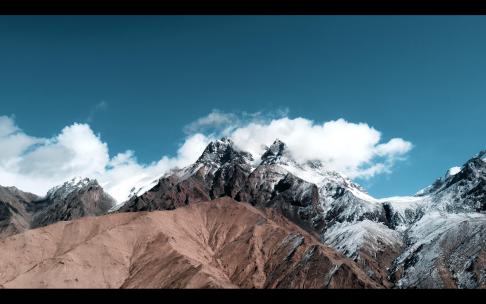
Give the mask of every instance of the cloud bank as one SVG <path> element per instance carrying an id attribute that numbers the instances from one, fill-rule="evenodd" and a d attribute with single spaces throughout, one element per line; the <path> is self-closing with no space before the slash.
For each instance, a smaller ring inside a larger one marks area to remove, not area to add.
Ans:
<path id="1" fill-rule="evenodd" d="M 77 176 L 94 178 L 119 202 L 124 201 L 128 196 L 132 187 L 146 184 L 159 177 L 171 168 L 184 166 L 196 160 L 199 154 L 205 147 L 209 141 L 205 136 L 199 134 L 189 135 L 173 157 L 164 156 L 159 160 L 149 164 L 142 164 L 138 162 L 133 151 L 129 150 L 118 154 L 110 158 L 108 144 L 102 141 L 100 136 L 95 134 L 88 124 L 75 123 L 62 129 L 58 135 L 51 138 L 38 138 L 27 135 L 15 124 L 12 117 L 0 116 L 0 179 L 0 185 L 7 186 L 15 186 L 21 190 L 43 195 L 51 188 Z"/>
<path id="2" fill-rule="evenodd" d="M 278 138 L 286 143 L 292 155 L 301 160 L 321 160 L 331 169 L 336 170 L 352 178 L 370 178 L 378 174 L 389 173 L 396 162 L 403 159 L 412 147 L 412 143 L 400 138 L 393 138 L 386 142 L 381 142 L 381 133 L 365 123 L 354 123 L 341 119 L 320 123 L 303 118 L 289 118 L 286 110 L 280 110 L 273 113 L 227 113 L 214 110 L 206 116 L 198 119 L 184 127 L 186 136 L 174 156 L 164 156 L 149 164 L 141 164 L 132 149 L 110 157 L 108 144 L 86 124 L 75 123 L 62 129 L 59 134 L 51 138 L 39 138 L 28 135 L 19 128 L 12 117 L 0 116 L 0 185 L 13 186 L 43 196 L 50 188 L 76 176 L 95 178 L 119 202 L 125 201 L 133 187 L 137 188 L 149 183 L 175 167 L 183 167 L 195 161 L 210 141 L 223 136 L 229 136 L 240 149 L 251 152 L 257 160 L 266 147 Z"/>

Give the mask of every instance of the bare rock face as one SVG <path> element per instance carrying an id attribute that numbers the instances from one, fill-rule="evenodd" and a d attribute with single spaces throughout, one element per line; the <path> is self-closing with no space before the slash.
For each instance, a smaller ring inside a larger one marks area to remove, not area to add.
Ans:
<path id="1" fill-rule="evenodd" d="M 272 164 L 258 166 L 249 176 L 244 186 L 236 196 L 236 200 L 241 201 L 247 201 L 256 206 L 264 208 L 272 208 L 279 211 L 285 216 L 307 230 L 318 233 L 322 232 L 324 225 L 322 214 L 319 203 L 318 189 L 316 185 L 305 181 Z"/>
<path id="2" fill-rule="evenodd" d="M 342 288 L 379 288 L 383 286 L 367 276 L 356 264 L 322 243 L 272 209 L 257 209 L 246 203 L 237 203 L 228 197 L 207 202 L 193 204 L 170 211 L 119 213 L 97 217 L 86 217 L 75 221 L 61 222 L 45 227 L 28 231 L 0 240 L 0 287 L 27 287 L 58 288 L 70 287 L 119 288 Z"/>
<path id="3" fill-rule="evenodd" d="M 24 192 L 14 187 L 4 187 L 0 186 L 0 238 L 18 233 L 26 230 L 30 228 L 31 215 L 28 211 L 29 207 L 38 197 L 31 193 Z"/>

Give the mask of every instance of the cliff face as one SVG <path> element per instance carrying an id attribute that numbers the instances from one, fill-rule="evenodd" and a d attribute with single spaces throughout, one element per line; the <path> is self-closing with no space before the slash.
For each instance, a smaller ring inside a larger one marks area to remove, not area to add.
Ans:
<path id="1" fill-rule="evenodd" d="M 32 218 L 31 214 L 28 210 L 34 200 L 38 200 L 37 196 L 31 193 L 24 192 L 14 187 L 4 187 L 0 186 L 0 238 L 18 233 L 26 230 L 30 228 L 30 223 Z"/>

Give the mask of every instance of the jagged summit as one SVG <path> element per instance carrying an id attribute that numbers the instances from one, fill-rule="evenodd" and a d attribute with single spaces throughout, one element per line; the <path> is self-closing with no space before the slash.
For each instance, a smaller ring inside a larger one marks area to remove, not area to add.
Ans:
<path id="1" fill-rule="evenodd" d="M 239 151 L 235 146 L 232 140 L 227 137 L 224 137 L 220 139 L 210 142 L 196 162 L 196 163 L 200 164 L 213 165 L 219 166 L 228 162 L 236 161 L 245 162 L 249 162 L 253 160 L 253 158 L 251 154 L 247 152 Z"/>
<path id="2" fill-rule="evenodd" d="M 486 150 L 483 150 L 475 156 L 470 159 L 461 167 L 453 167 L 448 170 L 443 177 L 438 178 L 434 183 L 421 190 L 416 193 L 416 196 L 422 196 L 429 195 L 436 192 L 442 191 L 451 186 L 455 184 L 459 184 L 464 185 L 468 184 L 468 181 L 486 180 Z"/>
<path id="3" fill-rule="evenodd" d="M 108 194 L 104 192 L 103 188 L 99 185 L 96 179 L 76 177 L 58 186 L 52 188 L 43 199 L 35 202 L 32 212 L 33 213 L 31 225 L 32 228 L 42 227 L 61 220 L 70 220 L 86 216 L 96 216 L 104 214 L 117 202 Z"/>
<path id="4" fill-rule="evenodd" d="M 267 148 L 265 152 L 262 154 L 261 159 L 262 160 L 261 164 L 267 165 L 271 164 L 282 163 L 287 163 L 291 160 L 290 153 L 289 153 L 287 145 L 279 139 L 276 139 L 271 146 Z"/>
<path id="5" fill-rule="evenodd" d="M 437 191 L 438 190 L 444 185 L 446 180 L 455 175 L 459 173 L 462 169 L 461 167 L 453 167 L 449 169 L 448 169 L 445 174 L 441 177 L 437 178 L 432 184 L 418 191 L 415 195 L 416 196 L 425 196 Z"/>
<path id="6" fill-rule="evenodd" d="M 72 178 L 72 179 L 50 189 L 47 193 L 46 197 L 48 198 L 59 197 L 65 199 L 68 195 L 74 191 L 82 189 L 88 186 L 97 186 L 99 185 L 96 179 L 85 178 L 77 177 Z"/>

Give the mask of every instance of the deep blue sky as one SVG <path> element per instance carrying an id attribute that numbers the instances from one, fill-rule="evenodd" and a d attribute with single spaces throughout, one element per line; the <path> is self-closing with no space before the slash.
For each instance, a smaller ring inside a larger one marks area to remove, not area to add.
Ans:
<path id="1" fill-rule="evenodd" d="M 291 118 L 300 116 L 322 122 L 342 117 L 351 122 L 365 122 L 383 132 L 383 140 L 398 136 L 415 144 L 407 161 L 398 164 L 391 175 L 384 175 L 363 183 L 372 195 L 383 196 L 413 193 L 432 182 L 450 167 L 461 164 L 480 150 L 486 148 L 486 16 L 0 16 L 0 115 L 15 115 L 17 124 L 28 134 L 45 137 L 57 134 L 61 128 L 76 121 L 84 122 L 95 105 L 105 100 L 109 107 L 96 113 L 90 125 L 109 145 L 111 155 L 132 148 L 142 162 L 158 160 L 162 154 L 174 154 L 184 135 L 183 126 L 215 109 L 227 112 L 240 111 L 252 112 L 287 107 Z"/>

